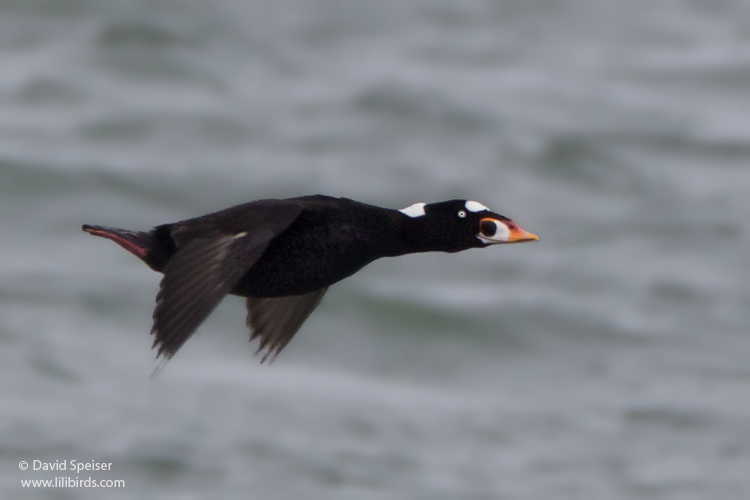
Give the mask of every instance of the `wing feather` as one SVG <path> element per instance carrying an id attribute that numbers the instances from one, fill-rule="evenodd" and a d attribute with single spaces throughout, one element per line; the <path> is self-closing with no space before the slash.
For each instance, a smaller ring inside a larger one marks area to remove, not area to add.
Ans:
<path id="1" fill-rule="evenodd" d="M 251 330 L 250 341 L 259 338 L 259 347 L 257 353 L 267 349 L 260 362 L 265 362 L 269 355 L 273 358 L 286 346 L 312 312 L 319 304 L 328 288 L 323 288 L 304 295 L 273 298 L 248 298 L 246 303 L 248 311 L 247 325 Z"/>
<path id="2" fill-rule="evenodd" d="M 154 322 L 151 334 L 155 336 L 153 348 L 158 348 L 157 356 L 172 357 L 227 294 L 234 288 L 241 278 L 263 253 L 273 235 L 266 231 L 261 231 L 252 235 L 241 233 L 208 239 L 197 239 L 192 241 L 174 255 L 165 267 L 153 317 Z"/>

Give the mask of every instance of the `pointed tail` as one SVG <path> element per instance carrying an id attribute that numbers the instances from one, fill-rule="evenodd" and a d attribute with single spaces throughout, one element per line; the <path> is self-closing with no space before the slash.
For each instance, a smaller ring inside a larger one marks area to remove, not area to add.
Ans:
<path id="1" fill-rule="evenodd" d="M 146 232 L 131 231 L 117 228 L 84 224 L 81 229 L 90 234 L 112 240 L 125 249 L 143 260 L 145 260 L 149 254 L 152 240 L 151 234 Z"/>

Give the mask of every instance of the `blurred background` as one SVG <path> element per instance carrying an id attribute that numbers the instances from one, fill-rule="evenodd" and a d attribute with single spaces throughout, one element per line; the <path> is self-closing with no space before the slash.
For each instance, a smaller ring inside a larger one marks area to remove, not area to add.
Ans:
<path id="1" fill-rule="evenodd" d="M 463 0 L 244 0 L 1 0 L 0 15 L 0 494 L 4 499 L 568 499 L 736 499 L 750 496 L 750 6 L 744 0 Z M 147 378 L 154 359 L 148 330 L 160 276 L 113 243 L 81 233 L 82 222 L 145 229 L 258 198 L 326 193 L 393 208 L 454 198 L 476 199 L 542 237 L 539 243 L 380 260 L 330 289 L 322 304 L 274 364 L 261 366 L 247 338 L 243 300 L 229 297 L 156 380 Z M 20 480 L 60 476 L 126 480 L 123 489 L 23 489 Z M 112 462 L 111 472 L 20 472 L 19 460 Z"/>

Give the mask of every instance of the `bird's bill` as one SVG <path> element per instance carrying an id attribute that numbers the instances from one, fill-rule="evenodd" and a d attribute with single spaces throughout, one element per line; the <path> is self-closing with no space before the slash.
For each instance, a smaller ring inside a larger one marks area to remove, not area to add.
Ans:
<path id="1" fill-rule="evenodd" d="M 538 241 L 540 237 L 536 235 L 525 230 L 519 228 L 519 231 L 511 231 L 511 236 L 507 242 L 516 243 L 532 241 Z"/>

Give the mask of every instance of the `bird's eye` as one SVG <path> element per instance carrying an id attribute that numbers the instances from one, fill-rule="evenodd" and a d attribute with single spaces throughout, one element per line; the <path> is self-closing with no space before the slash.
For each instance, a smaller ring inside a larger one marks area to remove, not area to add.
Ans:
<path id="1" fill-rule="evenodd" d="M 466 216 L 466 212 L 462 210 L 457 213 L 457 214 L 459 218 L 465 218 Z"/>

